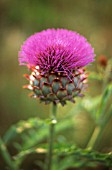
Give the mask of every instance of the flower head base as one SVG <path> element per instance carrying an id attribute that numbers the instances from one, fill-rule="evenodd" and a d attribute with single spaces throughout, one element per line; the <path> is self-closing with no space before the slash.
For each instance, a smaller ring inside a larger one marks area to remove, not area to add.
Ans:
<path id="1" fill-rule="evenodd" d="M 81 91 L 85 88 L 85 80 L 87 76 L 82 68 L 94 60 L 94 51 L 91 46 L 86 40 L 84 37 L 75 32 L 66 30 L 64 29 L 50 29 L 37 33 L 28 38 L 23 45 L 20 52 L 19 53 L 19 61 L 21 65 L 26 65 L 30 68 L 32 72 L 30 76 L 26 75 L 27 79 L 30 81 L 30 85 L 24 87 L 34 91 L 34 96 L 40 98 L 41 101 L 45 101 L 45 103 L 53 102 L 57 103 L 60 102 L 63 106 L 66 102 L 66 100 L 70 100 L 70 101 L 74 102 L 74 98 L 75 96 L 79 96 Z"/>

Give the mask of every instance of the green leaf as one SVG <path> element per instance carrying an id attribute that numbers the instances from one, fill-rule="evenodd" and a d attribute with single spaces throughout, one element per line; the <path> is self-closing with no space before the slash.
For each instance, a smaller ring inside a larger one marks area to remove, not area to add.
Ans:
<path id="1" fill-rule="evenodd" d="M 42 120 L 38 118 L 30 118 L 30 119 L 22 121 L 10 127 L 8 131 L 4 134 L 3 139 L 3 140 L 6 145 L 10 143 L 10 142 L 14 144 L 14 145 L 18 151 L 23 150 L 25 150 L 34 146 L 38 144 L 47 138 L 49 131 L 49 125 L 51 120 Z M 59 132 L 64 130 L 72 126 L 74 123 L 72 119 L 72 118 L 69 117 L 68 119 L 63 119 L 63 121 L 58 122 L 57 126 L 56 127 L 56 133 L 60 133 Z M 19 136 L 19 141 L 15 138 L 18 138 Z M 19 142 L 20 141 L 22 142 Z"/>
<path id="2" fill-rule="evenodd" d="M 96 113 L 97 120 L 100 116 L 103 117 L 104 116 L 107 105 L 111 95 L 112 95 L 112 84 L 109 84 L 104 91 L 104 92 L 101 99 L 99 108 L 97 112 Z"/>
<path id="3" fill-rule="evenodd" d="M 97 122 L 97 124 L 101 115 L 101 120 L 102 118 L 105 114 L 105 112 L 107 108 L 108 103 L 112 94 L 112 85 L 110 84 L 109 84 L 101 95 L 93 98 L 89 97 L 86 98 L 86 96 L 81 103 L 81 107 L 91 114 L 93 117 Z"/>
<path id="4" fill-rule="evenodd" d="M 62 149 L 55 150 L 58 152 L 58 156 L 63 157 L 63 159 L 61 159 L 61 160 L 58 165 L 59 165 L 59 170 L 63 170 L 67 168 L 68 168 L 68 164 L 70 165 L 69 167 L 81 167 L 79 168 L 83 167 L 87 167 L 99 165 L 103 165 L 108 167 L 112 167 L 112 152 L 110 153 L 100 153 L 92 150 L 82 149 L 78 148 L 74 146 L 68 147 L 63 148 L 59 147 Z"/>
<path id="5" fill-rule="evenodd" d="M 29 119 L 25 121 L 25 119 L 23 122 L 23 120 L 14 125 L 12 125 L 4 135 L 3 138 L 4 143 L 7 144 L 12 140 L 18 136 L 18 135 L 21 136 L 21 134 L 22 134 L 28 130 L 32 129 L 33 128 L 39 128 L 40 126 L 41 124 L 42 126 L 43 121 L 38 118 L 31 118 Z"/>
<path id="6" fill-rule="evenodd" d="M 8 151 L 8 149 L 7 149 L 5 144 L 1 138 L 0 139 L 0 152 L 6 163 L 10 169 L 10 170 L 14 169 L 12 170 L 18 170 L 19 169 L 17 165 L 13 160 L 11 157 L 11 156 Z"/>
<path id="7" fill-rule="evenodd" d="M 54 149 L 55 163 L 57 159 L 58 160 L 58 164 L 56 165 L 55 169 L 57 168 L 59 170 L 66 170 L 67 168 L 71 168 L 75 167 L 79 168 L 84 167 L 92 167 L 100 165 L 103 165 L 107 167 L 112 167 L 112 152 L 110 153 L 102 153 L 91 150 L 83 149 L 77 147 L 73 145 L 62 143 L 60 144 L 58 143 L 54 145 Z M 26 157 L 33 153 L 42 154 L 46 154 L 48 146 L 47 144 L 45 145 L 39 145 L 38 149 L 37 147 L 33 148 L 22 151 L 14 157 L 15 161 L 19 163 Z"/>

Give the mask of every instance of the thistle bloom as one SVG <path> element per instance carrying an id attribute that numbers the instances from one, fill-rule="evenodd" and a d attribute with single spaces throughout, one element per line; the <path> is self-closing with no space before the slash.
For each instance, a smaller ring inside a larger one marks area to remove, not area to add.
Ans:
<path id="1" fill-rule="evenodd" d="M 29 81 L 29 85 L 24 86 L 34 92 L 33 96 L 40 99 L 46 103 L 54 102 L 55 104 L 60 102 L 63 106 L 67 100 L 74 102 L 74 97 L 81 96 L 81 92 L 82 92 L 86 85 L 85 84 L 87 76 L 83 67 L 90 63 L 94 61 L 94 50 L 84 37 L 75 32 L 64 29 L 48 29 L 30 36 L 24 43 L 19 54 L 19 59 L 20 65 L 26 65 L 31 71 L 31 75 L 24 75 Z"/>

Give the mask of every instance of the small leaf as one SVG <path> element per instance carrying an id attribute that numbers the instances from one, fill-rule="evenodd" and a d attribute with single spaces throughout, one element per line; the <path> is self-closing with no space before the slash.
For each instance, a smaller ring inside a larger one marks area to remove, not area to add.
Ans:
<path id="1" fill-rule="evenodd" d="M 104 116 L 107 105 L 108 101 L 109 100 L 111 95 L 112 95 L 112 84 L 109 84 L 104 91 L 103 95 L 102 96 L 99 108 L 97 112 L 96 113 L 97 118 L 99 118 L 99 116 L 103 117 Z"/>

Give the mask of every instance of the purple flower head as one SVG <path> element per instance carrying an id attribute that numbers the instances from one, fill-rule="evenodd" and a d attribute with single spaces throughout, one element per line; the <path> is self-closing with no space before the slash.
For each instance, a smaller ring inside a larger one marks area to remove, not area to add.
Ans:
<path id="1" fill-rule="evenodd" d="M 85 66 L 91 62 L 93 62 L 95 57 L 94 50 L 84 37 L 75 32 L 64 29 L 48 29 L 41 32 L 35 34 L 31 36 L 26 40 L 21 48 L 21 50 L 19 53 L 19 61 L 21 65 L 37 66 L 40 68 L 41 72 L 46 73 L 53 72 L 68 73 L 72 72 L 78 68 Z"/>
<path id="2" fill-rule="evenodd" d="M 84 68 L 82 68 L 94 60 L 94 56 L 95 56 L 93 48 L 91 46 L 84 37 L 75 32 L 64 29 L 49 29 L 38 33 L 37 33 L 29 37 L 24 43 L 19 54 L 19 61 L 21 65 L 27 65 L 31 71 L 31 75 L 25 74 L 25 77 L 29 80 L 29 84 L 24 86 L 24 88 L 31 90 L 33 93 L 32 97 L 41 99 L 39 100 L 47 104 L 51 102 L 56 103 L 54 104 L 60 103 L 65 106 L 66 101 L 70 101 L 74 103 L 74 98 L 78 96 L 82 96 L 82 92 L 84 91 L 87 86 L 86 81 L 87 83 L 87 75 Z"/>

